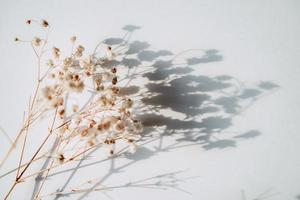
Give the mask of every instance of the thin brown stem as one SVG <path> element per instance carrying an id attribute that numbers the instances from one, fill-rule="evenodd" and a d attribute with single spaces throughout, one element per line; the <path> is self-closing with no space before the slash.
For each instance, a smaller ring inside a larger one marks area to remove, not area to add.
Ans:
<path id="1" fill-rule="evenodd" d="M 97 144 L 92 146 L 88 148 L 74 156 L 65 161 L 65 162 L 58 164 L 55 165 L 50 168 L 47 168 L 34 173 L 22 178 L 22 179 L 19 180 L 22 181 L 23 181 L 30 177 L 34 176 L 42 172 L 46 171 L 50 169 L 57 168 L 55 167 L 61 166 L 65 164 L 70 162 L 71 161 L 76 160 L 74 159 L 80 156 L 89 151 L 97 146 L 101 146 L 102 144 L 103 143 L 99 143 Z"/>
<path id="2" fill-rule="evenodd" d="M 38 149 L 32 157 L 31 159 L 24 169 L 18 177 L 17 179 L 19 180 L 28 168 L 34 159 L 38 154 L 42 148 L 45 144 L 46 142 L 52 134 L 53 133 L 53 129 L 57 114 L 57 111 L 58 109 L 55 110 L 54 118 L 52 123 L 51 128 L 48 134 Z"/>
<path id="3" fill-rule="evenodd" d="M 27 138 L 28 132 L 28 127 L 29 127 L 28 125 L 25 131 L 25 136 L 24 141 L 22 146 L 21 155 L 19 161 L 18 170 L 16 175 L 16 179 L 18 177 L 20 169 L 20 167 L 22 163 L 24 152 Z M 30 109 L 30 100 L 29 98 L 28 111 L 28 117 L 29 119 Z M 27 126 L 29 122 L 30 121 L 27 121 Z"/>
<path id="4" fill-rule="evenodd" d="M 0 179 L 3 178 L 19 169 L 24 167 L 25 166 L 30 162 L 28 161 L 26 162 L 19 167 L 13 169 L 5 173 L 0 176 Z M 45 157 L 48 153 L 48 152 L 40 156 L 35 158 L 32 162 L 32 163 L 41 159 Z"/>
<path id="5" fill-rule="evenodd" d="M 57 114 L 57 110 L 59 110 L 56 108 L 53 120 L 51 126 L 51 127 L 48 134 L 42 143 L 32 157 L 28 163 L 22 171 L 16 178 L 14 183 L 8 193 L 5 198 L 6 199 L 8 198 L 12 191 L 18 183 L 22 181 L 21 179 L 24 174 L 32 163 L 35 158 L 41 150 L 43 146 L 44 146 L 46 142 L 52 134 L 53 133 L 53 129 L 55 122 Z"/>
<path id="6" fill-rule="evenodd" d="M 11 187 L 9 191 L 6 195 L 4 199 L 5 200 L 7 200 L 9 196 L 15 187 L 18 183 L 17 181 L 14 181 L 14 183 Z"/>

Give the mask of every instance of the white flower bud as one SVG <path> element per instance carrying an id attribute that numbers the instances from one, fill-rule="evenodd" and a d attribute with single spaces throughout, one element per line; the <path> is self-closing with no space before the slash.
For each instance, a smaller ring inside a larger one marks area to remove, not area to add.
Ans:
<path id="1" fill-rule="evenodd" d="M 130 99 L 126 99 L 122 104 L 122 108 L 127 109 L 132 107 L 133 103 L 134 102 Z"/>
<path id="2" fill-rule="evenodd" d="M 40 46 L 41 42 L 41 39 L 37 37 L 34 37 L 32 41 L 32 44 L 35 46 Z"/>
<path id="3" fill-rule="evenodd" d="M 75 43 L 76 39 L 76 36 L 74 36 L 70 38 L 70 41 L 73 43 Z"/>
<path id="4" fill-rule="evenodd" d="M 52 67 L 56 66 L 55 65 L 52 59 L 49 59 L 47 63 L 47 66 Z"/>

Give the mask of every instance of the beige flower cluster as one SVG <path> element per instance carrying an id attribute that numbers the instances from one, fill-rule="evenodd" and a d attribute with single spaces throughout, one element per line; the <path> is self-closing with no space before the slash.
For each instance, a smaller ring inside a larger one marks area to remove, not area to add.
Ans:
<path id="1" fill-rule="evenodd" d="M 143 129 L 142 124 L 132 113 L 134 102 L 123 94 L 119 95 L 121 89 L 118 85 L 118 68 L 112 64 L 116 58 L 123 55 L 114 52 L 114 48 L 110 46 L 103 47 L 105 52 L 103 56 L 98 56 L 94 53 L 88 55 L 84 46 L 77 43 L 76 35 L 70 38 L 71 53 L 61 50 L 65 48 L 51 47 L 48 43 L 48 37 L 50 26 L 46 20 L 36 20 L 30 19 L 25 22 L 29 25 L 35 24 L 39 26 L 44 34 L 42 37 L 36 36 L 27 41 L 16 37 L 14 41 L 30 44 L 37 59 L 37 79 L 34 93 L 29 100 L 28 109 L 24 113 L 23 125 L 5 156 L 0 163 L 0 169 L 17 145 L 21 145 L 20 158 L 14 181 L 7 193 L 4 199 L 8 199 L 11 194 L 18 184 L 31 177 L 38 176 L 44 176 L 42 183 L 35 195 L 34 199 L 39 199 L 40 194 L 50 170 L 77 159 L 92 149 L 103 146 L 107 148 L 108 155 L 118 154 L 128 147 L 129 151 L 133 153 L 137 150 L 136 142 L 140 139 Z M 33 124 L 38 123 L 45 116 L 49 117 L 49 127 L 44 131 L 43 139 L 28 161 L 24 161 L 24 153 L 27 146 L 30 145 L 26 139 L 30 128 Z M 27 170 L 36 162 L 45 158 L 53 160 L 49 163 L 45 160 L 45 169 L 34 172 Z M 77 103 L 70 105 L 69 97 L 77 97 L 78 101 Z M 80 101 L 89 94 L 90 98 L 81 106 Z M 115 151 L 116 144 L 120 144 L 121 151 Z M 54 138 L 55 143 L 49 138 Z M 44 155 L 41 152 L 49 152 Z"/>
<path id="2" fill-rule="evenodd" d="M 107 64 L 118 57 L 110 45 L 105 47 L 106 55 L 99 58 L 93 54 L 89 55 L 86 51 L 84 46 L 77 43 L 77 38 L 74 36 L 69 39 L 72 46 L 72 52 L 66 56 L 58 47 L 50 47 L 51 56 L 41 65 L 42 70 L 46 68 L 44 76 L 40 75 L 39 80 L 41 83 L 41 88 L 38 93 L 37 100 L 47 111 L 52 110 L 57 110 L 56 115 L 66 123 L 60 128 L 59 135 L 61 145 L 57 148 L 59 162 L 63 162 L 67 157 L 64 153 L 64 149 L 71 144 L 77 143 L 79 149 L 85 146 L 93 146 L 98 144 L 102 144 L 108 147 L 108 152 L 110 155 L 114 154 L 116 142 L 122 140 L 129 144 L 129 151 L 133 153 L 137 150 L 136 141 L 140 140 L 140 135 L 143 130 L 142 123 L 132 115 L 133 100 L 119 95 L 120 89 L 118 86 L 118 68 Z M 80 108 L 79 105 L 72 105 L 72 109 L 70 112 L 65 108 L 70 107 L 66 100 L 66 96 L 72 94 L 82 94 L 91 90 L 94 94 L 93 99 L 86 105 Z M 47 38 L 43 39 L 34 36 L 30 42 L 36 52 L 37 48 L 47 45 Z M 49 24 L 45 19 L 40 22 L 33 20 L 27 20 L 27 24 L 38 23 L 44 28 L 49 28 Z M 17 38 L 16 41 L 23 41 Z"/>

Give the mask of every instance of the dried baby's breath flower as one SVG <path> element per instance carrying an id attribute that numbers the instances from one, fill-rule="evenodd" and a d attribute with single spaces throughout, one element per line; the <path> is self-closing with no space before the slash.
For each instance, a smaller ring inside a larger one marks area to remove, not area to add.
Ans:
<path id="1" fill-rule="evenodd" d="M 92 128 L 96 125 L 96 121 L 94 120 L 90 120 L 88 124 L 89 129 L 90 128 Z"/>
<path id="2" fill-rule="evenodd" d="M 87 137 L 93 135 L 95 135 L 97 131 L 97 129 L 95 128 L 82 128 L 80 131 L 80 135 L 83 137 Z"/>
<path id="3" fill-rule="evenodd" d="M 102 75 L 100 74 L 95 74 L 93 77 L 94 81 L 96 85 L 100 85 L 102 82 Z"/>
<path id="4" fill-rule="evenodd" d="M 53 85 L 55 86 L 47 86 L 42 89 L 42 96 L 45 102 L 51 107 L 56 108 L 63 105 L 64 101 L 64 98 L 61 96 L 62 92 L 63 89 L 58 85 Z"/>
<path id="5" fill-rule="evenodd" d="M 76 48 L 75 52 L 75 56 L 78 57 L 82 57 L 83 53 L 83 51 L 86 49 L 81 45 L 80 45 Z"/>
<path id="6" fill-rule="evenodd" d="M 115 53 L 110 46 L 105 49 L 107 55 L 101 57 L 96 53 L 84 55 L 85 49 L 81 44 L 73 50 L 76 40 L 76 36 L 69 38 L 72 44 L 70 56 L 62 57 L 62 55 L 69 55 L 69 51 L 64 54 L 57 46 L 51 49 L 52 56 L 45 58 L 48 40 L 48 33 L 49 23 L 45 20 L 38 21 L 30 19 L 25 22 L 28 24 L 37 23 L 46 35 L 40 38 L 35 37 L 28 43 L 35 46 L 33 49 L 39 60 L 44 62 L 50 68 L 46 69 L 40 68 L 40 62 L 38 67 L 38 88 L 30 106 L 29 116 L 38 116 L 37 119 L 29 117 L 28 122 L 38 120 L 39 114 L 46 115 L 55 113 L 52 127 L 58 127 L 49 129 L 49 134 L 43 144 L 46 148 L 46 141 L 52 133 L 58 138 L 61 143 L 56 147 L 55 152 L 59 152 L 55 158 L 60 165 L 74 160 L 77 155 L 82 155 L 88 147 L 90 148 L 101 145 L 108 147 L 108 152 L 111 157 L 115 152 L 115 147 L 120 141 L 127 142 L 130 152 L 134 153 L 137 148 L 136 142 L 141 138 L 140 134 L 143 129 L 142 123 L 135 119 L 131 111 L 133 104 L 133 99 L 125 98 L 118 96 L 120 88 L 116 86 L 118 83 L 118 71 L 116 67 L 109 67 L 114 63 L 109 61 L 120 55 Z M 73 105 L 70 113 L 69 106 L 70 100 L 78 102 L 76 98 L 81 98 L 81 93 L 87 94 L 85 92 L 92 92 L 92 97 L 79 109 L 78 105 Z M 65 149 L 69 150 L 67 155 L 74 155 L 67 159 Z M 15 41 L 28 42 L 15 37 Z M 91 90 L 93 87 L 97 92 Z"/>
<path id="7" fill-rule="evenodd" d="M 32 20 L 30 19 L 26 20 L 27 25 L 28 24 L 31 24 Z"/>
<path id="8" fill-rule="evenodd" d="M 80 44 L 77 48 L 77 51 L 81 51 L 81 52 L 85 50 L 85 48 L 81 45 Z"/>
<path id="9" fill-rule="evenodd" d="M 62 164 L 65 160 L 65 156 L 61 153 L 59 153 L 57 157 L 59 163 Z"/>
<path id="10" fill-rule="evenodd" d="M 75 43 L 76 39 L 76 36 L 72 36 L 70 39 L 71 42 L 74 43 Z"/>
<path id="11" fill-rule="evenodd" d="M 120 90 L 119 87 L 113 86 L 111 88 L 112 93 L 116 95 L 119 94 Z"/>
<path id="12" fill-rule="evenodd" d="M 64 98 L 62 97 L 58 97 L 54 98 L 51 102 L 51 106 L 54 108 L 56 108 L 63 105 L 64 101 Z"/>
<path id="13" fill-rule="evenodd" d="M 72 110 L 74 113 L 77 112 L 79 107 L 77 107 L 79 106 L 75 104 L 72 106 Z"/>
<path id="14" fill-rule="evenodd" d="M 48 28 L 49 24 L 46 20 L 42 20 L 41 25 L 46 28 L 47 26 Z"/>
<path id="15" fill-rule="evenodd" d="M 88 142 L 87 142 L 89 146 L 94 146 L 95 144 L 93 140 L 94 139 L 89 139 Z"/>
<path id="16" fill-rule="evenodd" d="M 133 103 L 134 102 L 130 99 L 125 99 L 122 104 L 122 108 L 127 109 L 132 107 Z"/>
<path id="17" fill-rule="evenodd" d="M 111 69 L 111 72 L 115 74 L 117 71 L 117 69 L 115 67 Z"/>
<path id="18" fill-rule="evenodd" d="M 88 135 L 88 129 L 86 128 L 84 128 L 79 131 L 81 132 L 79 132 L 82 137 L 84 137 Z"/>
<path id="19" fill-rule="evenodd" d="M 82 92 L 85 86 L 84 82 L 80 77 L 78 74 L 74 74 L 66 73 L 61 72 L 60 74 L 61 76 L 61 80 L 65 82 L 66 88 L 67 89 L 70 91 L 77 92 Z"/>
<path id="20" fill-rule="evenodd" d="M 140 120 L 134 120 L 133 123 L 135 130 L 137 133 L 141 133 L 143 130 L 143 126 Z"/>
<path id="21" fill-rule="evenodd" d="M 117 55 L 113 52 L 111 47 L 109 46 L 108 46 L 107 51 L 106 55 L 107 53 L 107 58 L 110 60 L 114 59 L 116 56 Z"/>
<path id="22" fill-rule="evenodd" d="M 114 130 L 118 132 L 121 132 L 125 130 L 125 124 L 122 120 L 118 120 L 116 124 L 114 126 Z"/>
<path id="23" fill-rule="evenodd" d="M 112 122 L 110 118 L 105 118 L 107 119 L 102 120 L 101 127 L 102 125 L 102 129 L 107 130 L 111 127 L 111 124 Z"/>
<path id="24" fill-rule="evenodd" d="M 113 85 L 116 85 L 118 81 L 117 82 L 117 77 L 113 77 L 112 82 Z"/>
<path id="25" fill-rule="evenodd" d="M 49 78 L 54 79 L 56 78 L 56 74 L 54 73 L 50 73 L 48 76 Z"/>
<path id="26" fill-rule="evenodd" d="M 65 70 L 72 65 L 73 61 L 74 60 L 70 57 L 68 57 L 63 60 L 63 65 Z"/>
<path id="27" fill-rule="evenodd" d="M 116 86 L 118 83 L 118 71 L 115 66 L 111 67 L 109 66 L 114 63 L 109 61 L 116 58 L 117 54 L 113 52 L 112 47 L 107 47 L 106 52 L 106 56 L 99 57 L 98 53 L 89 54 L 85 55 L 85 49 L 81 44 L 73 50 L 76 40 L 76 36 L 70 37 L 70 42 L 72 43 L 71 52 L 64 53 L 57 47 L 52 47 L 50 59 L 42 57 L 48 48 L 47 44 L 49 23 L 45 20 L 38 21 L 29 19 L 26 23 L 28 24 L 35 23 L 39 24 L 45 33 L 45 37 L 34 37 L 30 43 L 35 46 L 34 50 L 39 60 L 46 61 L 47 69 L 39 68 L 38 79 L 38 88 L 36 94 L 37 101 L 32 101 L 34 112 L 41 110 L 42 115 L 48 111 L 55 111 L 54 119 L 52 126 L 59 128 L 49 130 L 49 137 L 52 132 L 59 138 L 63 145 L 58 145 L 55 152 L 59 152 L 56 157 L 58 163 L 62 164 L 74 160 L 75 156 L 67 159 L 64 149 L 68 149 L 68 155 L 79 155 L 83 153 L 87 146 L 90 148 L 101 145 L 108 147 L 108 152 L 111 157 L 115 152 L 115 147 L 120 141 L 125 142 L 129 145 L 129 151 L 133 153 L 137 150 L 136 142 L 141 138 L 140 134 L 143 129 L 142 123 L 134 117 L 131 111 L 133 104 L 133 100 L 129 98 L 119 97 L 120 88 Z M 85 93 L 92 92 L 92 97 L 79 109 L 78 105 L 74 104 L 69 112 L 69 105 L 70 101 L 80 102 L 75 98 L 81 98 L 81 93 Z M 19 38 L 14 40 L 23 42 Z M 70 55 L 63 58 L 62 55 Z M 62 120 L 54 120 L 59 117 Z M 60 121 L 64 123 L 59 126 Z M 95 91 L 91 91 L 93 87 Z"/>
<path id="28" fill-rule="evenodd" d="M 110 98 L 109 95 L 105 96 L 104 95 L 102 96 L 98 99 L 99 105 L 106 107 L 114 106 L 115 104 L 115 102 L 116 98 L 112 96 Z"/>
<path id="29" fill-rule="evenodd" d="M 58 112 L 59 115 L 61 119 L 63 119 L 65 114 L 65 109 L 61 108 Z"/>
<path id="30" fill-rule="evenodd" d="M 42 40 L 40 38 L 36 37 L 35 36 L 32 40 L 32 44 L 36 46 L 40 46 Z"/>
<path id="31" fill-rule="evenodd" d="M 96 86 L 95 90 L 99 92 L 100 91 L 104 91 L 105 87 L 103 85 L 100 85 Z"/>
<path id="32" fill-rule="evenodd" d="M 114 154 L 115 150 L 115 140 L 111 139 L 112 140 L 107 140 L 108 148 L 108 156 L 112 156 Z"/>
<path id="33" fill-rule="evenodd" d="M 52 53 L 54 58 L 58 59 L 60 55 L 60 49 L 56 47 L 53 47 L 52 49 Z"/>
<path id="34" fill-rule="evenodd" d="M 74 123 L 78 126 L 81 124 L 82 120 L 82 116 L 78 115 L 76 115 L 73 119 Z"/>
<path id="35" fill-rule="evenodd" d="M 88 76 L 92 76 L 90 75 L 94 74 L 95 70 L 95 64 L 93 60 L 92 56 L 89 56 L 89 57 L 83 60 L 81 60 L 80 64 L 83 68 L 85 72 L 85 74 Z"/>
<path id="36" fill-rule="evenodd" d="M 109 153 L 111 157 L 114 153 L 114 150 L 112 149 L 110 149 Z"/>
<path id="37" fill-rule="evenodd" d="M 69 90 L 74 92 L 81 93 L 84 89 L 85 85 L 83 81 L 79 79 L 80 80 L 72 80 L 68 81 L 67 86 Z"/>
<path id="38" fill-rule="evenodd" d="M 55 94 L 55 91 L 49 86 L 45 86 L 47 87 L 43 88 L 42 92 L 44 97 L 46 98 L 44 99 L 51 100 L 52 100 Z"/>
<path id="39" fill-rule="evenodd" d="M 49 59 L 47 62 L 47 66 L 52 67 L 56 66 L 55 65 L 52 59 Z"/>

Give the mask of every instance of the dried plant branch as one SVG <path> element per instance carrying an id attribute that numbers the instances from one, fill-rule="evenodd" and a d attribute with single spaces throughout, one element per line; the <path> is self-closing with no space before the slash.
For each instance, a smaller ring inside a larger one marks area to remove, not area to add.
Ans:
<path id="1" fill-rule="evenodd" d="M 87 152 L 99 147 L 104 146 L 108 147 L 109 156 L 115 154 L 115 144 L 120 140 L 127 141 L 133 153 L 136 149 L 136 143 L 140 138 L 140 134 L 142 130 L 141 122 L 134 117 L 130 111 L 134 102 L 129 98 L 122 97 L 118 96 L 120 89 L 117 85 L 118 81 L 117 68 L 111 64 L 116 57 L 121 55 L 122 50 L 114 51 L 123 45 L 122 44 L 113 48 L 109 46 L 106 47 L 106 54 L 99 57 L 96 56 L 96 51 L 103 43 L 98 44 L 93 54 L 85 56 L 84 53 L 85 49 L 82 45 L 75 46 L 76 38 L 74 35 L 71 39 L 71 52 L 68 57 L 62 58 L 62 54 L 59 48 L 55 47 L 52 48 L 52 58 L 48 59 L 46 69 L 44 69 L 44 55 L 47 51 L 44 50 L 48 42 L 49 24 L 46 20 L 39 21 L 35 20 L 27 20 L 26 24 L 38 24 L 45 33 L 44 39 L 36 37 L 29 41 L 16 38 L 15 41 L 20 42 L 29 43 L 37 59 L 37 79 L 33 95 L 29 103 L 26 117 L 23 121 L 23 125 L 0 164 L 1 167 L 19 142 L 20 138 L 24 135 L 24 139 L 22 144 L 17 168 L 2 175 L 1 178 L 15 171 L 16 171 L 16 177 L 5 197 L 6 200 L 19 183 L 24 181 L 29 178 L 38 175 L 44 177 L 41 183 L 36 186 L 37 190 L 33 197 L 38 199 L 50 171 L 55 168 L 75 160 Z M 28 162 L 23 163 L 25 151 L 30 127 L 47 113 L 53 113 L 50 111 L 54 109 L 52 121 L 45 137 Z M 80 110 L 77 105 L 73 106 L 71 115 L 67 107 L 67 96 L 71 93 L 75 93 L 79 94 L 90 89 L 93 91 L 91 98 Z M 30 174 L 26 173 L 32 164 L 45 157 L 46 154 L 40 156 L 41 151 L 54 134 L 56 139 L 47 159 L 51 160 L 50 165 L 46 160 L 43 168 Z M 64 150 L 75 144 L 76 147 L 67 152 Z M 131 34 L 126 33 L 124 38 L 129 37 Z M 57 122 L 59 117 L 64 122 Z M 45 171 L 47 175 L 43 175 Z M 51 155 L 55 152 L 56 155 Z"/>
<path id="2" fill-rule="evenodd" d="M 24 152 L 25 147 L 27 139 L 29 124 L 28 126 L 29 121 L 28 123 L 27 121 L 27 127 L 25 131 L 25 136 L 24 141 L 22 146 L 21 155 L 19 161 L 18 169 L 16 175 L 16 180 L 19 175 L 20 167 L 22 163 Z M 28 111 L 28 115 L 29 115 L 30 109 L 30 99 L 29 97 Z"/>

